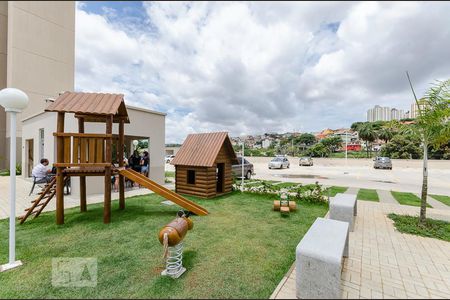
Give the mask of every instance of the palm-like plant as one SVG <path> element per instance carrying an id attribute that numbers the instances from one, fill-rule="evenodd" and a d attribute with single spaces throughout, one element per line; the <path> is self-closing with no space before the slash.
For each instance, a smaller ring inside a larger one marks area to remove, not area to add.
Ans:
<path id="1" fill-rule="evenodd" d="M 419 222 L 424 225 L 426 218 L 426 212 L 428 185 L 428 149 L 430 146 L 436 149 L 450 140 L 450 80 L 443 81 L 439 81 L 428 90 L 424 98 L 418 101 L 411 83 L 408 72 L 407 75 L 410 83 L 414 98 L 418 107 L 419 115 L 416 119 L 416 124 L 411 127 L 411 133 L 419 137 L 422 143 L 423 151 L 423 178 L 421 196 L 421 204 Z"/>
<path id="2" fill-rule="evenodd" d="M 401 127 L 399 122 L 396 120 L 392 120 L 384 125 L 378 132 L 378 136 L 379 138 L 387 143 L 388 142 L 397 134 L 400 127 Z"/>
<path id="3" fill-rule="evenodd" d="M 372 124 L 373 123 L 368 122 L 363 124 L 359 127 L 359 137 L 366 142 L 367 157 L 369 157 L 369 145 L 371 145 L 378 137 L 378 135 L 375 129 Z"/>

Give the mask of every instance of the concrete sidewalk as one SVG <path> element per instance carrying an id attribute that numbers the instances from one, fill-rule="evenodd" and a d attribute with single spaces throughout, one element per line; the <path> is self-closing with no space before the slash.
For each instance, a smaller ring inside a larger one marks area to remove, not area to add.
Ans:
<path id="1" fill-rule="evenodd" d="M 390 191 L 382 190 L 377 190 L 378 195 L 381 203 L 392 204 L 399 204 L 396 200 L 392 195 Z"/>
<path id="2" fill-rule="evenodd" d="M 390 213 L 418 215 L 420 208 L 405 205 L 380 203 L 365 201 L 360 201 L 358 205 L 358 214 L 355 225 L 355 232 L 350 232 L 349 257 L 344 262 L 341 284 L 342 298 L 450 298 L 450 243 L 441 240 L 400 233 L 394 228 L 393 221 L 386 216 Z M 295 272 L 295 262 L 272 295 L 271 299 L 296 299 Z M 429 217 L 450 220 L 450 210 L 427 209 Z"/>

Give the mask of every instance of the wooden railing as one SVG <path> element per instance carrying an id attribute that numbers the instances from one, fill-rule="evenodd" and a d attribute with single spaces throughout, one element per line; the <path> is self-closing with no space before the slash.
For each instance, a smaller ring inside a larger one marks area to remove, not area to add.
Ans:
<path id="1" fill-rule="evenodd" d="M 87 167 L 85 166 L 95 167 L 110 166 L 112 158 L 110 157 L 105 157 L 106 143 L 107 140 L 113 140 L 112 134 L 99 134 L 77 133 L 55 133 L 52 135 L 63 139 L 64 151 L 63 161 L 54 163 L 54 167 Z"/>

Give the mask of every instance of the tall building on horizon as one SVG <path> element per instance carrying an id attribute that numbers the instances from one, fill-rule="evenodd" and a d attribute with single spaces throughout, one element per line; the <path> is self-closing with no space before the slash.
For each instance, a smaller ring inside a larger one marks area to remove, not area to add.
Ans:
<path id="1" fill-rule="evenodd" d="M 393 108 L 387 107 L 382 107 L 378 105 L 375 105 L 374 108 L 369 109 L 367 112 L 367 121 L 370 122 L 383 121 L 400 120 L 406 118 L 407 114 L 404 110 L 400 109 Z"/>
<path id="2" fill-rule="evenodd" d="M 17 161 L 21 163 L 22 141 L 22 120 L 42 112 L 46 106 L 45 98 L 56 98 L 60 92 L 68 90 L 73 91 L 74 87 L 75 39 L 75 1 L 29 1 L 1 1 L 0 6 L 0 89 L 11 87 L 23 90 L 29 96 L 29 103 L 27 108 L 17 116 Z M 9 117 L 0 106 L 0 169 L 6 168 L 9 160 L 10 129 Z"/>
<path id="3" fill-rule="evenodd" d="M 419 106 L 416 104 L 418 103 L 414 102 L 411 104 L 410 117 L 411 118 L 415 118 L 419 116 L 419 107 L 420 106 L 421 109 L 423 109 L 425 105 L 426 107 L 426 103 L 423 99 L 419 99 L 418 102 L 419 102 Z"/>

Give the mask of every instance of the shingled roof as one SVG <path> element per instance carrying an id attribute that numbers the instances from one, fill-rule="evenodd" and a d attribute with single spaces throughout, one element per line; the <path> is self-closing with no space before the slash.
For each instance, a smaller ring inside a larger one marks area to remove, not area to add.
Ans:
<path id="1" fill-rule="evenodd" d="M 170 164 L 178 165 L 208 167 L 212 167 L 224 143 L 228 149 L 234 164 L 238 164 L 238 161 L 227 132 L 216 132 L 212 133 L 189 134 L 174 158 Z"/>
<path id="2" fill-rule="evenodd" d="M 115 123 L 122 119 L 129 124 L 129 120 L 126 107 L 124 101 L 124 94 L 93 93 L 73 92 L 66 91 L 62 94 L 52 103 L 44 111 L 55 112 L 60 112 L 75 113 L 76 117 L 83 116 L 88 121 L 97 121 L 96 117 L 112 115 Z"/>

